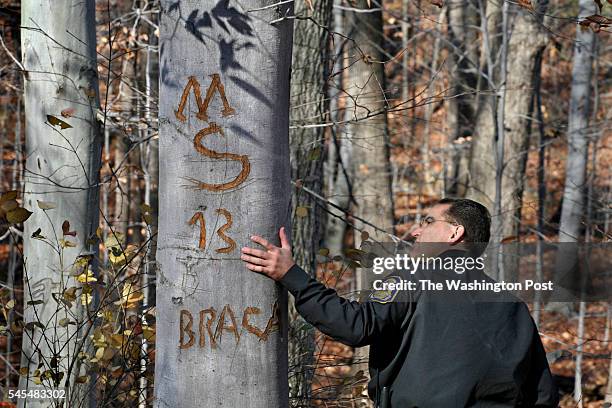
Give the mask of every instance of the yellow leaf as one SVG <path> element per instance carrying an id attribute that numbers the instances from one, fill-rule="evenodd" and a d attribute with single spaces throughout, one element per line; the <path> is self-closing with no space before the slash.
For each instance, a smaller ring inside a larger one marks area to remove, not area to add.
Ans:
<path id="1" fill-rule="evenodd" d="M 112 232 L 108 235 L 107 239 L 104 242 L 104 246 L 108 249 L 110 249 L 114 247 L 119 248 L 123 247 L 125 242 L 125 238 L 123 234 L 118 232 L 114 232 L 113 234 Z"/>
<path id="2" fill-rule="evenodd" d="M 39 376 L 37 376 L 32 378 L 34 383 L 37 385 L 41 385 L 42 383 L 42 382 Z"/>
<path id="3" fill-rule="evenodd" d="M 147 326 L 143 326 L 143 329 L 142 327 L 144 337 L 147 341 L 154 342 L 155 340 L 155 329 Z"/>
<path id="4" fill-rule="evenodd" d="M 6 310 L 11 310 L 15 305 L 15 301 L 16 300 L 12 299 L 11 300 L 7 302 L 5 306 L 4 306 Z"/>
<path id="5" fill-rule="evenodd" d="M 76 244 L 70 241 L 64 239 L 60 239 L 59 242 L 61 247 L 64 248 L 72 247 L 76 247 Z"/>
<path id="6" fill-rule="evenodd" d="M 21 367 L 19 370 L 19 374 L 22 376 L 27 376 L 29 374 L 29 370 L 28 367 Z"/>
<path id="7" fill-rule="evenodd" d="M 76 279 L 79 282 L 84 283 L 93 282 L 97 282 L 97 278 L 93 277 L 93 272 L 89 269 L 88 269 L 83 273 L 77 276 Z"/>
<path id="8" fill-rule="evenodd" d="M 7 212 L 6 217 L 7 221 L 12 224 L 17 224 L 26 221 L 31 215 L 33 213 L 24 208 L 20 207 L 19 207 Z"/>
<path id="9" fill-rule="evenodd" d="M 302 206 L 300 206 L 296 208 L 296 216 L 302 218 L 307 217 L 308 215 L 308 207 Z"/>
<path id="10" fill-rule="evenodd" d="M 125 338 L 122 334 L 111 334 L 109 338 L 109 344 L 113 347 L 118 349 L 119 348 L 123 347 Z"/>
<path id="11" fill-rule="evenodd" d="M 105 349 L 104 347 L 100 347 L 96 350 L 95 357 L 98 360 L 102 360 L 102 359 L 104 355 Z"/>
<path id="12" fill-rule="evenodd" d="M 78 383 L 83 384 L 88 382 L 89 378 L 88 376 L 80 376 L 76 378 L 76 383 Z"/>
<path id="13" fill-rule="evenodd" d="M 130 261 L 136 251 L 136 247 L 133 245 L 129 245 L 123 252 L 117 247 L 109 253 L 109 260 L 113 266 L 121 266 L 125 264 Z"/>
<path id="14" fill-rule="evenodd" d="M 91 303 L 92 299 L 92 295 L 90 294 L 82 294 L 81 297 L 81 304 L 83 305 L 87 305 Z"/>

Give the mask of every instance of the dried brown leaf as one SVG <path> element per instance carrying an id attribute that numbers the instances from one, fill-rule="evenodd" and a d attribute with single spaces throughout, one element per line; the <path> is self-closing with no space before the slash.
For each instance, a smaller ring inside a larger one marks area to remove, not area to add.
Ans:
<path id="1" fill-rule="evenodd" d="M 33 213 L 24 208 L 20 207 L 19 207 L 7 212 L 6 217 L 7 221 L 12 224 L 17 224 L 26 221 L 31 215 Z"/>
<path id="2" fill-rule="evenodd" d="M 66 118 L 73 117 L 75 113 L 75 109 L 73 108 L 67 108 L 61 111 L 61 116 L 65 117 Z"/>
<path id="3" fill-rule="evenodd" d="M 72 126 L 66 122 L 52 115 L 47 115 L 47 122 L 53 126 L 58 126 L 63 130 L 68 128 L 72 128 Z"/>
<path id="4" fill-rule="evenodd" d="M 68 220 L 65 220 L 62 225 L 62 229 L 63 235 L 76 236 L 78 232 L 74 231 L 70 231 L 70 224 Z"/>

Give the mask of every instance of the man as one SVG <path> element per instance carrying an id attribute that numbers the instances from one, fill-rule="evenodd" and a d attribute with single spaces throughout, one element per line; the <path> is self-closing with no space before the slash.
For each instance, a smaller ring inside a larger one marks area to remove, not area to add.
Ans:
<path id="1" fill-rule="evenodd" d="M 371 379 L 367 390 L 378 408 L 442 407 L 557 407 L 558 397 L 538 332 L 525 304 L 521 302 L 480 302 L 467 295 L 456 294 L 446 297 L 426 292 L 409 293 L 408 297 L 401 300 L 371 296 L 369 301 L 362 303 L 346 300 L 312 278 L 294 263 L 285 229 L 279 231 L 281 247 L 277 247 L 255 235 L 251 239 L 266 249 L 243 248 L 241 258 L 250 270 L 264 274 L 285 286 L 294 296 L 297 310 L 305 319 L 324 333 L 348 345 L 356 347 L 370 345 L 369 367 Z M 412 234 L 423 248 L 429 243 L 442 243 L 451 248 L 443 256 L 480 256 L 489 239 L 490 215 L 484 206 L 468 199 L 443 199 L 431 208 L 419 226 Z M 455 248 L 466 247 L 468 251 Z"/>

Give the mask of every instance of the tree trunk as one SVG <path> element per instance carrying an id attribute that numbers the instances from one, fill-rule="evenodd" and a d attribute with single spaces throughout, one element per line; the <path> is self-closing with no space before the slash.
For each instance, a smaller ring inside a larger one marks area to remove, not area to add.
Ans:
<path id="1" fill-rule="evenodd" d="M 350 96 L 347 107 L 351 121 L 349 131 L 352 141 L 352 164 L 355 168 L 355 178 L 353 184 L 353 191 L 357 204 L 354 214 L 392 234 L 394 226 L 386 114 L 384 110 L 387 105 L 383 90 L 385 81 L 381 50 L 382 46 L 382 16 L 381 11 L 364 13 L 352 12 L 350 18 L 350 35 L 356 43 L 349 52 L 351 61 L 358 60 L 346 71 L 349 76 L 346 92 Z M 363 225 L 372 238 L 378 241 L 389 239 L 387 235 Z M 364 0 L 358 2 L 357 8 L 369 8 Z"/>
<path id="2" fill-rule="evenodd" d="M 352 121 L 349 125 L 348 129 L 352 143 L 352 159 L 351 163 L 354 167 L 353 194 L 357 202 L 354 214 L 387 232 L 393 233 L 394 225 L 386 114 L 386 101 L 384 93 L 385 79 L 382 61 L 383 25 L 381 10 L 372 12 L 349 12 L 349 36 L 356 42 L 349 51 L 350 61 L 355 63 L 347 70 L 348 80 L 346 91 L 349 96 L 347 108 Z M 352 369 L 354 373 L 361 371 L 367 373 L 367 348 L 356 349 Z M 367 231 L 373 240 L 381 242 L 390 239 L 385 233 L 365 225 L 361 222 L 355 222 L 358 230 Z M 361 280 L 361 274 L 357 274 L 357 291 L 367 290 L 367 283 Z M 370 8 L 365 0 L 359 0 L 354 7 L 362 9 Z M 355 247 L 359 247 L 361 243 L 361 231 L 356 231 Z M 366 399 L 361 400 L 367 403 Z"/>
<path id="3" fill-rule="evenodd" d="M 163 0 L 160 31 L 160 165 L 157 302 L 156 311 L 157 329 L 155 389 L 157 407 L 201 407 L 205 398 L 207 406 L 268 408 L 288 406 L 287 366 L 287 294 L 280 286 L 267 278 L 247 270 L 239 259 L 241 246 L 253 246 L 250 235 L 259 234 L 279 246 L 278 231 L 281 226 L 290 227 L 291 203 L 288 127 L 289 84 L 293 20 L 282 17 L 293 13 L 290 7 L 261 1 L 249 3 L 250 10 L 223 2 L 184 2 Z"/>
<path id="4" fill-rule="evenodd" d="M 536 17 L 519 7 L 514 16 L 514 25 L 508 41 L 507 72 L 505 86 L 505 106 L 503 110 L 504 122 L 504 155 L 501 169 L 497 168 L 492 142 L 495 129 L 490 109 L 482 109 L 476 128 L 476 133 L 473 143 L 469 196 L 492 209 L 496 192 L 495 183 L 495 173 L 501 170 L 501 211 L 502 215 L 501 237 L 514 236 L 518 234 L 525 167 L 529 143 L 528 128 L 532 125 L 528 115 L 530 102 L 534 94 L 533 85 L 538 56 L 543 52 L 548 39 Z"/>
<path id="5" fill-rule="evenodd" d="M 342 253 L 344 245 L 344 240 L 347 230 L 346 213 L 349 207 L 351 198 L 350 183 L 352 176 L 352 168 L 349 164 L 351 144 L 343 123 L 332 127 L 327 153 L 325 168 L 326 192 L 325 196 L 331 204 L 327 206 L 328 214 L 324 233 L 325 245 L 332 257 Z M 342 97 L 346 75 L 345 62 L 347 40 L 336 35 L 334 39 L 334 46 L 333 85 L 327 89 L 330 100 L 330 115 L 332 120 L 337 123 L 343 122 L 347 119 L 346 98 Z M 345 17 L 343 11 L 338 8 L 333 9 L 333 29 L 335 33 L 345 35 Z M 334 0 L 334 4 L 340 4 L 342 0 Z"/>
<path id="6" fill-rule="evenodd" d="M 66 406 L 77 407 L 86 404 L 84 390 L 76 388 L 75 378 L 81 374 L 77 354 L 83 350 L 83 339 L 89 334 L 84 329 L 77 335 L 77 327 L 90 327 L 83 321 L 85 311 L 78 299 L 70 309 L 53 299 L 52 294 L 62 294 L 66 288 L 77 286 L 72 275 L 78 270 L 75 261 L 80 256 L 90 255 L 95 260 L 98 246 L 90 240 L 98 226 L 98 184 L 102 140 L 96 117 L 99 104 L 96 61 L 95 4 L 93 0 L 81 1 L 68 1 L 60 7 L 50 0 L 30 0 L 22 2 L 22 46 L 25 69 L 26 171 L 24 205 L 34 213 L 24 225 L 24 280 L 25 302 L 38 301 L 43 303 L 25 305 L 24 322 L 41 322 L 46 328 L 24 329 L 22 366 L 30 369 L 30 377 L 20 377 L 20 389 L 38 388 L 34 385 L 34 372 L 41 363 L 40 372 L 48 371 L 53 378 L 42 382 L 48 386 L 67 386 Z M 49 401 L 42 399 L 28 399 L 28 407 L 49 407 Z M 78 325 L 59 326 L 59 320 L 66 317 L 73 321 L 76 315 Z M 37 201 L 50 203 L 56 208 L 43 210 Z M 30 238 L 37 229 L 47 242 Z M 71 126 L 55 126 L 60 119 Z M 70 223 L 67 231 L 61 226 L 66 220 Z M 72 112 L 64 117 L 60 116 L 63 109 Z M 64 234 L 75 230 L 76 236 Z"/>
<path id="7" fill-rule="evenodd" d="M 568 154 L 566 164 L 566 177 L 562 204 L 559 237 L 559 242 L 576 242 L 581 235 L 583 218 L 585 213 L 585 201 L 586 175 L 588 148 L 588 130 L 593 56 L 595 40 L 595 33 L 589 29 L 583 31 L 581 27 L 577 25 L 573 59 L 572 78 L 568 125 Z M 596 6 L 592 1 L 580 0 L 580 19 L 596 13 Z"/>
<path id="8" fill-rule="evenodd" d="M 447 3 L 448 34 L 451 45 L 449 52 L 450 90 L 451 99 L 448 99 L 447 122 L 449 140 L 452 144 L 452 154 L 449 175 L 449 179 L 446 183 L 449 194 L 460 196 L 465 194 L 469 178 L 469 151 L 466 144 L 461 142 L 461 138 L 472 136 L 476 105 L 477 76 L 474 72 L 478 67 L 478 55 L 476 31 L 473 27 L 478 25 L 476 9 L 472 1 L 453 0 Z"/>
<path id="9" fill-rule="evenodd" d="M 325 224 L 321 204 L 310 194 L 299 187 L 301 185 L 322 196 L 325 131 L 324 127 L 305 128 L 301 126 L 308 124 L 322 123 L 328 120 L 328 107 L 326 79 L 329 74 L 326 64 L 329 60 L 328 50 L 329 32 L 321 26 L 329 26 L 333 0 L 323 0 L 313 4 L 314 9 L 311 13 L 308 4 L 304 2 L 295 11 L 296 15 L 312 17 L 320 26 L 315 25 L 312 20 L 296 20 L 294 28 L 293 53 L 291 85 L 291 124 L 295 127 L 289 132 L 292 170 L 292 180 L 298 182 L 292 202 L 292 244 L 294 261 L 315 276 L 316 272 L 316 257 L 322 235 L 322 229 Z M 314 328 L 298 315 L 291 296 L 289 300 L 289 315 L 290 319 L 289 336 L 290 399 L 292 406 L 306 406 L 310 404 L 312 380 L 314 372 Z"/>

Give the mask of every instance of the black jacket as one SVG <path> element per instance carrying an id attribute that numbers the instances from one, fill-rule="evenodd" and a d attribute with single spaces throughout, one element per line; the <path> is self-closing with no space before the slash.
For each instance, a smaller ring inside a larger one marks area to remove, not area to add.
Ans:
<path id="1" fill-rule="evenodd" d="M 324 333 L 345 344 L 356 347 L 370 345 L 369 365 L 371 378 L 368 388 L 370 397 L 379 405 L 381 390 L 387 386 L 391 408 L 436 407 L 444 408 L 461 407 L 558 407 L 558 396 L 538 332 L 525 304 L 521 302 L 480 302 L 462 294 L 444 294 L 444 298 L 435 299 L 436 295 L 429 292 L 408 292 L 406 298 L 383 303 L 371 297 L 370 301 L 360 303 L 341 298 L 335 291 L 324 286 L 295 264 L 280 282 L 293 294 L 298 312 L 310 323 Z"/>

